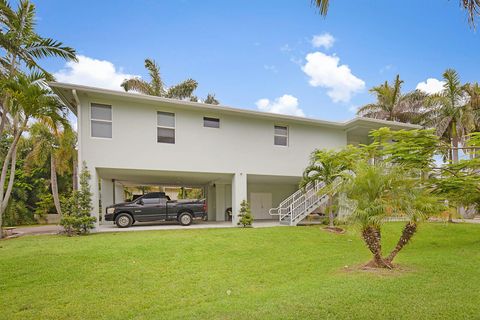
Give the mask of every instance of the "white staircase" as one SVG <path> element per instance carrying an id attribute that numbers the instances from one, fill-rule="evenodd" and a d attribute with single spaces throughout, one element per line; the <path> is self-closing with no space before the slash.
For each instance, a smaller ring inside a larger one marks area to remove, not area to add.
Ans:
<path id="1" fill-rule="evenodd" d="M 328 196 L 321 192 L 325 185 L 321 180 L 307 184 L 304 188 L 298 190 L 283 201 L 282 201 L 277 208 L 273 208 L 269 210 L 270 215 L 278 215 L 280 224 L 295 226 L 307 216 L 319 207 L 327 203 Z"/>

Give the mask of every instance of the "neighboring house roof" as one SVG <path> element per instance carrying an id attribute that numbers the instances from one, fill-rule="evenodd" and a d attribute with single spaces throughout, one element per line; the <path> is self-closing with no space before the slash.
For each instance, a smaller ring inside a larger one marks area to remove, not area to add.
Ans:
<path id="1" fill-rule="evenodd" d="M 221 105 L 214 105 L 196 102 L 186 101 L 134 93 L 73 84 L 56 82 L 49 82 L 49 85 L 52 89 L 71 110 L 76 115 L 76 107 L 79 103 L 78 98 L 78 93 L 85 93 L 94 96 L 101 95 L 116 98 L 146 102 L 155 102 L 164 105 L 175 105 L 184 109 L 202 109 L 206 111 L 232 114 L 262 118 L 269 118 L 276 121 L 283 121 L 296 122 L 343 129 L 347 130 L 359 127 L 368 127 L 377 128 L 383 125 L 396 129 L 418 129 L 422 126 L 391 121 L 360 117 L 355 117 L 354 119 L 344 122 L 338 122 L 295 116 L 237 108 Z"/>

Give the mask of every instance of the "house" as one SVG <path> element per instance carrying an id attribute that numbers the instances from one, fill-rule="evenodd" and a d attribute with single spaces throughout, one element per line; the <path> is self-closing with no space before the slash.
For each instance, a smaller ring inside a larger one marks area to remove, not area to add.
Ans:
<path id="1" fill-rule="evenodd" d="M 203 187 L 208 201 L 208 220 L 222 221 L 226 219 L 225 210 L 231 206 L 233 214 L 233 223 L 237 222 L 240 203 L 246 198 L 250 203 L 254 219 L 273 219 L 268 210 L 278 205 L 296 191 L 304 169 L 308 163 L 311 152 L 318 148 L 338 148 L 349 144 L 368 143 L 370 130 L 386 126 L 396 129 L 410 129 L 418 126 L 401 123 L 362 118 L 358 118 L 342 123 L 199 103 L 190 102 L 71 84 L 53 82 L 49 85 L 77 117 L 79 164 L 85 161 L 91 173 L 94 211 L 97 216 L 105 213 L 104 207 L 124 200 L 123 186 L 135 184 L 166 186 Z"/>

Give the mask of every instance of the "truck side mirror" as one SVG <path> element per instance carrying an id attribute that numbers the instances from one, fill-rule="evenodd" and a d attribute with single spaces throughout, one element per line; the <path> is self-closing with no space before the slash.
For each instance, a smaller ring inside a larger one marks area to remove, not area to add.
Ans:
<path id="1" fill-rule="evenodd" d="M 137 201 L 137 204 L 142 205 L 144 204 L 143 199 L 142 201 L 141 199 Z"/>

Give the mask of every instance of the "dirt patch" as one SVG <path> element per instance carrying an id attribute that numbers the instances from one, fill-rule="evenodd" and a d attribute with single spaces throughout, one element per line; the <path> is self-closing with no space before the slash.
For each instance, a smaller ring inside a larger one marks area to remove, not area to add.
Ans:
<path id="1" fill-rule="evenodd" d="M 328 227 L 324 227 L 323 230 L 333 233 L 339 234 L 343 234 L 347 231 L 346 230 L 339 227 L 334 227 L 326 226 Z"/>
<path id="2" fill-rule="evenodd" d="M 339 271 L 342 273 L 358 273 L 371 274 L 376 276 L 385 277 L 395 276 L 399 276 L 410 273 L 415 271 L 413 268 L 401 265 L 394 264 L 392 269 L 384 268 L 379 268 L 371 267 L 365 264 L 350 266 L 345 266 Z"/>

